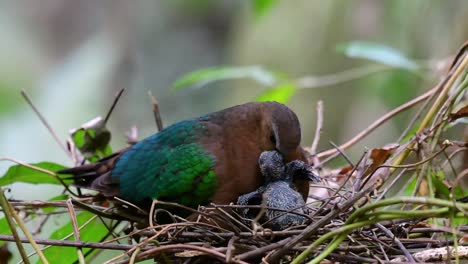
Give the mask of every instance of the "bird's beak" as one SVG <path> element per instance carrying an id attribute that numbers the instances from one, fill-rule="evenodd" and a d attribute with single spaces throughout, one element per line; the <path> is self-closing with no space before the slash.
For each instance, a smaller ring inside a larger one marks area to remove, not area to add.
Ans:
<path id="1" fill-rule="evenodd" d="M 303 176 L 303 180 L 305 180 L 309 181 L 313 183 L 317 183 L 321 182 L 321 178 L 316 171 L 316 170 L 310 167 L 308 167 L 307 169 L 306 167 L 306 172 L 302 174 Z"/>

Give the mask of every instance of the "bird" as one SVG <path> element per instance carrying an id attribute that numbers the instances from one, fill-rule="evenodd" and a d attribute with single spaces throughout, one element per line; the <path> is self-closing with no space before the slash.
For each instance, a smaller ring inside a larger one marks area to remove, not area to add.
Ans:
<path id="1" fill-rule="evenodd" d="M 97 191 L 107 198 L 117 197 L 138 206 L 151 204 L 152 200 L 172 202 L 195 208 L 200 205 L 214 204 L 228 204 L 237 200 L 238 196 L 254 191 L 265 182 L 257 162 L 261 153 L 268 150 L 277 150 L 286 161 L 299 160 L 306 161 L 307 152 L 300 147 L 301 131 L 299 120 L 295 113 L 285 105 L 275 102 L 253 102 L 231 107 L 199 117 L 177 122 L 127 148 L 113 154 L 96 162 L 58 171 L 57 173 L 72 175 L 76 186 Z M 305 200 L 308 194 L 308 182 L 301 179 L 294 179 L 295 185 Z"/>
<path id="2" fill-rule="evenodd" d="M 242 195 L 237 200 L 237 205 L 263 205 L 267 208 L 262 218 L 260 218 L 261 222 L 273 230 L 282 230 L 290 226 L 294 226 L 304 224 L 308 219 L 306 216 L 308 211 L 305 205 L 305 200 L 301 194 L 297 192 L 293 182 L 294 177 L 319 183 L 320 179 L 311 166 L 300 160 L 293 160 L 285 165 L 281 154 L 277 151 L 266 151 L 261 153 L 258 161 L 262 173 L 265 178 L 265 184 L 253 192 Z M 241 215 L 249 219 L 255 219 L 261 211 L 245 208 L 240 210 Z M 295 213 L 288 213 L 284 211 L 290 211 Z"/>

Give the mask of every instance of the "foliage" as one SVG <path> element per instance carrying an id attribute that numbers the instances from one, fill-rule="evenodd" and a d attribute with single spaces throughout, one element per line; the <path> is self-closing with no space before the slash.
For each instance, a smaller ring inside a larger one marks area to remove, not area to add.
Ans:
<path id="1" fill-rule="evenodd" d="M 186 74 L 175 81 L 172 86 L 173 91 L 178 91 L 190 87 L 199 88 L 216 81 L 224 81 L 242 78 L 248 78 L 267 88 L 266 90 L 256 97 L 256 101 L 275 101 L 287 104 L 290 100 L 300 89 L 295 80 L 286 74 L 274 70 L 259 66 L 219 66 L 205 68 L 193 71 Z M 414 61 L 406 57 L 399 51 L 393 48 L 381 44 L 366 42 L 352 42 L 341 44 L 337 46 L 337 51 L 351 58 L 365 59 L 393 67 L 404 71 L 397 73 L 390 77 L 393 82 L 398 76 L 402 80 L 398 85 L 391 82 L 384 82 L 393 85 L 387 89 L 377 89 L 387 98 L 390 96 L 404 96 L 409 94 L 402 92 L 396 92 L 395 89 L 406 91 L 411 91 L 408 87 L 411 75 L 421 75 L 420 66 Z M 393 101 L 402 102 L 401 97 Z"/>
<path id="2" fill-rule="evenodd" d="M 84 211 L 76 215 L 77 225 L 84 228 L 80 228 L 80 239 L 84 241 L 101 241 L 108 233 L 108 231 L 105 224 L 100 221 L 93 213 Z M 72 247 L 55 247 L 51 247 L 43 252 L 50 263 L 73 263 L 78 261 L 77 249 Z M 75 238 L 68 236 L 73 233 L 73 225 L 72 221 L 69 221 L 57 229 L 48 238 L 60 240 L 66 239 L 69 240 L 75 240 Z M 85 254 L 91 250 L 88 248 L 84 248 L 83 253 Z M 96 250 L 92 253 L 95 254 Z M 91 257 L 92 255 L 87 256 Z"/>
<path id="3" fill-rule="evenodd" d="M 109 143 L 111 138 L 111 134 L 109 130 L 105 127 L 105 122 L 102 118 L 98 117 L 88 122 L 77 129 L 72 130 L 71 134 L 71 138 L 76 146 L 87 160 L 91 162 L 94 162 L 107 156 L 113 152 Z"/>
<path id="4" fill-rule="evenodd" d="M 211 67 L 198 70 L 189 73 L 183 76 L 173 83 L 173 89 L 177 91 L 189 86 L 200 87 L 212 82 L 217 81 L 244 78 L 250 78 L 263 85 L 270 86 L 277 82 L 277 74 L 263 67 L 257 66 L 241 66 L 237 67 L 229 66 L 221 66 L 219 67 Z"/>
<path id="5" fill-rule="evenodd" d="M 272 88 L 266 91 L 260 95 L 256 98 L 256 101 L 274 101 L 286 104 L 290 99 L 297 91 L 297 88 L 292 84 L 283 84 L 285 85 L 280 85 L 274 88 Z"/>
<path id="6" fill-rule="evenodd" d="M 49 162 L 39 162 L 41 163 L 31 164 L 29 166 L 25 166 L 20 164 L 16 165 L 10 167 L 7 171 L 0 179 L 0 186 L 8 185 L 16 182 L 20 182 L 34 184 L 61 184 L 61 182 L 56 175 L 55 177 L 53 172 L 66 168 L 63 166 L 55 163 Z M 71 180 L 62 180 L 67 183 L 71 183 Z M 32 168 L 32 166 L 36 168 Z"/>
<path id="7" fill-rule="evenodd" d="M 254 0 L 252 1 L 254 12 L 254 14 L 258 17 L 260 17 L 268 13 L 269 10 L 276 4 L 277 0 Z"/>
<path id="8" fill-rule="evenodd" d="M 359 41 L 357 42 L 344 43 L 337 46 L 337 51 L 342 53 L 351 58 L 356 58 L 365 59 L 376 62 L 413 71 L 419 69 L 420 66 L 415 62 L 404 55 L 398 50 L 388 46 L 382 44 L 367 42 L 363 42 Z"/>

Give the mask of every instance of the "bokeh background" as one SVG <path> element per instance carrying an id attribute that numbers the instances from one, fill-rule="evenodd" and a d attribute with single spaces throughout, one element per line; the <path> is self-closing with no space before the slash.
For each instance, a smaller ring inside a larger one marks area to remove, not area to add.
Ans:
<path id="1" fill-rule="evenodd" d="M 36 1 L 0 1 L 0 156 L 7 156 L 28 162 L 51 161 L 67 165 L 72 164 L 20 95 L 21 88 L 27 92 L 61 138 L 66 139 L 68 131 L 99 115 L 105 115 L 118 89 L 127 88 L 108 124 L 113 134 L 112 145 L 115 150 L 125 146 L 125 134 L 134 124 L 138 127 L 140 139 L 156 132 L 148 90 L 158 99 L 164 124 L 168 125 L 182 119 L 193 117 L 234 105 L 254 100 L 268 88 L 248 78 L 215 82 L 197 89 L 189 88 L 176 92 L 170 89 L 174 82 L 183 75 L 201 68 L 224 65 L 238 66 L 259 65 L 286 75 L 293 80 L 314 76 L 319 77 L 373 64 L 369 60 L 352 59 L 337 51 L 337 46 L 358 40 L 384 44 L 425 65 L 425 71 L 418 73 L 397 69 L 385 70 L 368 76 L 334 85 L 321 86 L 313 89 L 299 88 L 288 104 L 298 115 L 303 126 L 303 145 L 310 145 L 315 127 L 315 106 L 320 98 L 324 103 L 324 128 L 319 149 L 328 149 L 330 141 L 341 144 L 360 131 L 384 113 L 434 86 L 440 78 L 445 64 L 468 37 L 468 1 L 408 0 L 379 1 L 369 0 L 345 1 L 331 0 L 266 1 L 271 3 L 263 9 L 254 4 L 261 1 L 202 0 L 196 1 L 95 1 L 91 0 L 75 1 L 50 0 Z M 411 111 L 397 117 L 350 150 L 350 155 L 355 158 L 367 147 L 373 147 L 396 141 L 410 116 Z M 20 199 L 39 199 L 48 191 L 28 185 L 15 184 L 9 196 Z M 4 172 L 10 163 L 0 162 L 0 172 Z"/>
<path id="2" fill-rule="evenodd" d="M 298 114 L 303 127 L 303 146 L 311 145 L 315 127 L 317 100 L 324 100 L 324 121 L 319 150 L 331 148 L 329 141 L 341 144 L 362 130 L 383 114 L 434 86 L 440 79 L 451 57 L 468 37 L 468 0 L 386 0 L 380 1 L 368 0 L 343 1 L 339 0 L 298 0 L 294 1 L 260 0 L 134 1 L 116 0 L 110 1 L 20 0 L 14 1 L 0 0 L 0 157 L 10 157 L 30 163 L 50 161 L 66 165 L 73 165 L 21 96 L 20 91 L 24 89 L 61 138 L 66 139 L 71 128 L 77 128 L 87 121 L 107 112 L 117 90 L 127 88 L 107 124 L 112 132 L 112 146 L 115 151 L 125 146 L 125 134 L 133 126 L 137 126 L 140 140 L 156 131 L 148 90 L 158 99 L 164 125 L 254 100 L 272 87 L 246 78 L 212 82 L 200 88 L 188 88 L 176 91 L 170 88 L 185 74 L 208 67 L 258 65 L 284 76 L 297 88 L 287 104 Z M 356 41 L 366 41 L 393 48 L 421 67 L 416 71 L 395 67 L 384 68 L 372 60 L 351 58 L 336 48 Z M 367 148 L 378 147 L 397 140 L 414 112 L 410 110 L 394 118 L 347 152 L 354 160 Z M 62 188 L 44 185 L 37 186 L 15 183 L 9 187 L 8 197 L 16 199 L 46 199 L 58 194 Z M 342 77 L 363 70 L 375 73 L 357 79 L 354 75 L 342 82 L 338 81 Z M 70 220 L 65 217 L 48 224 L 46 234 Z M 13 163 L 0 161 L 0 176 Z M 10 247 L 15 255 L 13 263 L 20 259 L 14 247 Z M 320 80 L 328 85 L 314 85 L 314 80 Z M 452 131 L 460 137 L 462 128 Z"/>

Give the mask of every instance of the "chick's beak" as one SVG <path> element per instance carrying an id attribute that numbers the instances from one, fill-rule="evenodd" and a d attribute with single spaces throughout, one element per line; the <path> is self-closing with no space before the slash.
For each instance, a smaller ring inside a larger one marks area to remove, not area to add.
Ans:
<path id="1" fill-rule="evenodd" d="M 307 180 L 312 182 L 313 183 L 317 183 L 321 182 L 321 178 L 318 174 L 316 170 L 311 167 L 308 167 L 304 169 L 306 170 L 304 174 L 304 180 Z"/>

